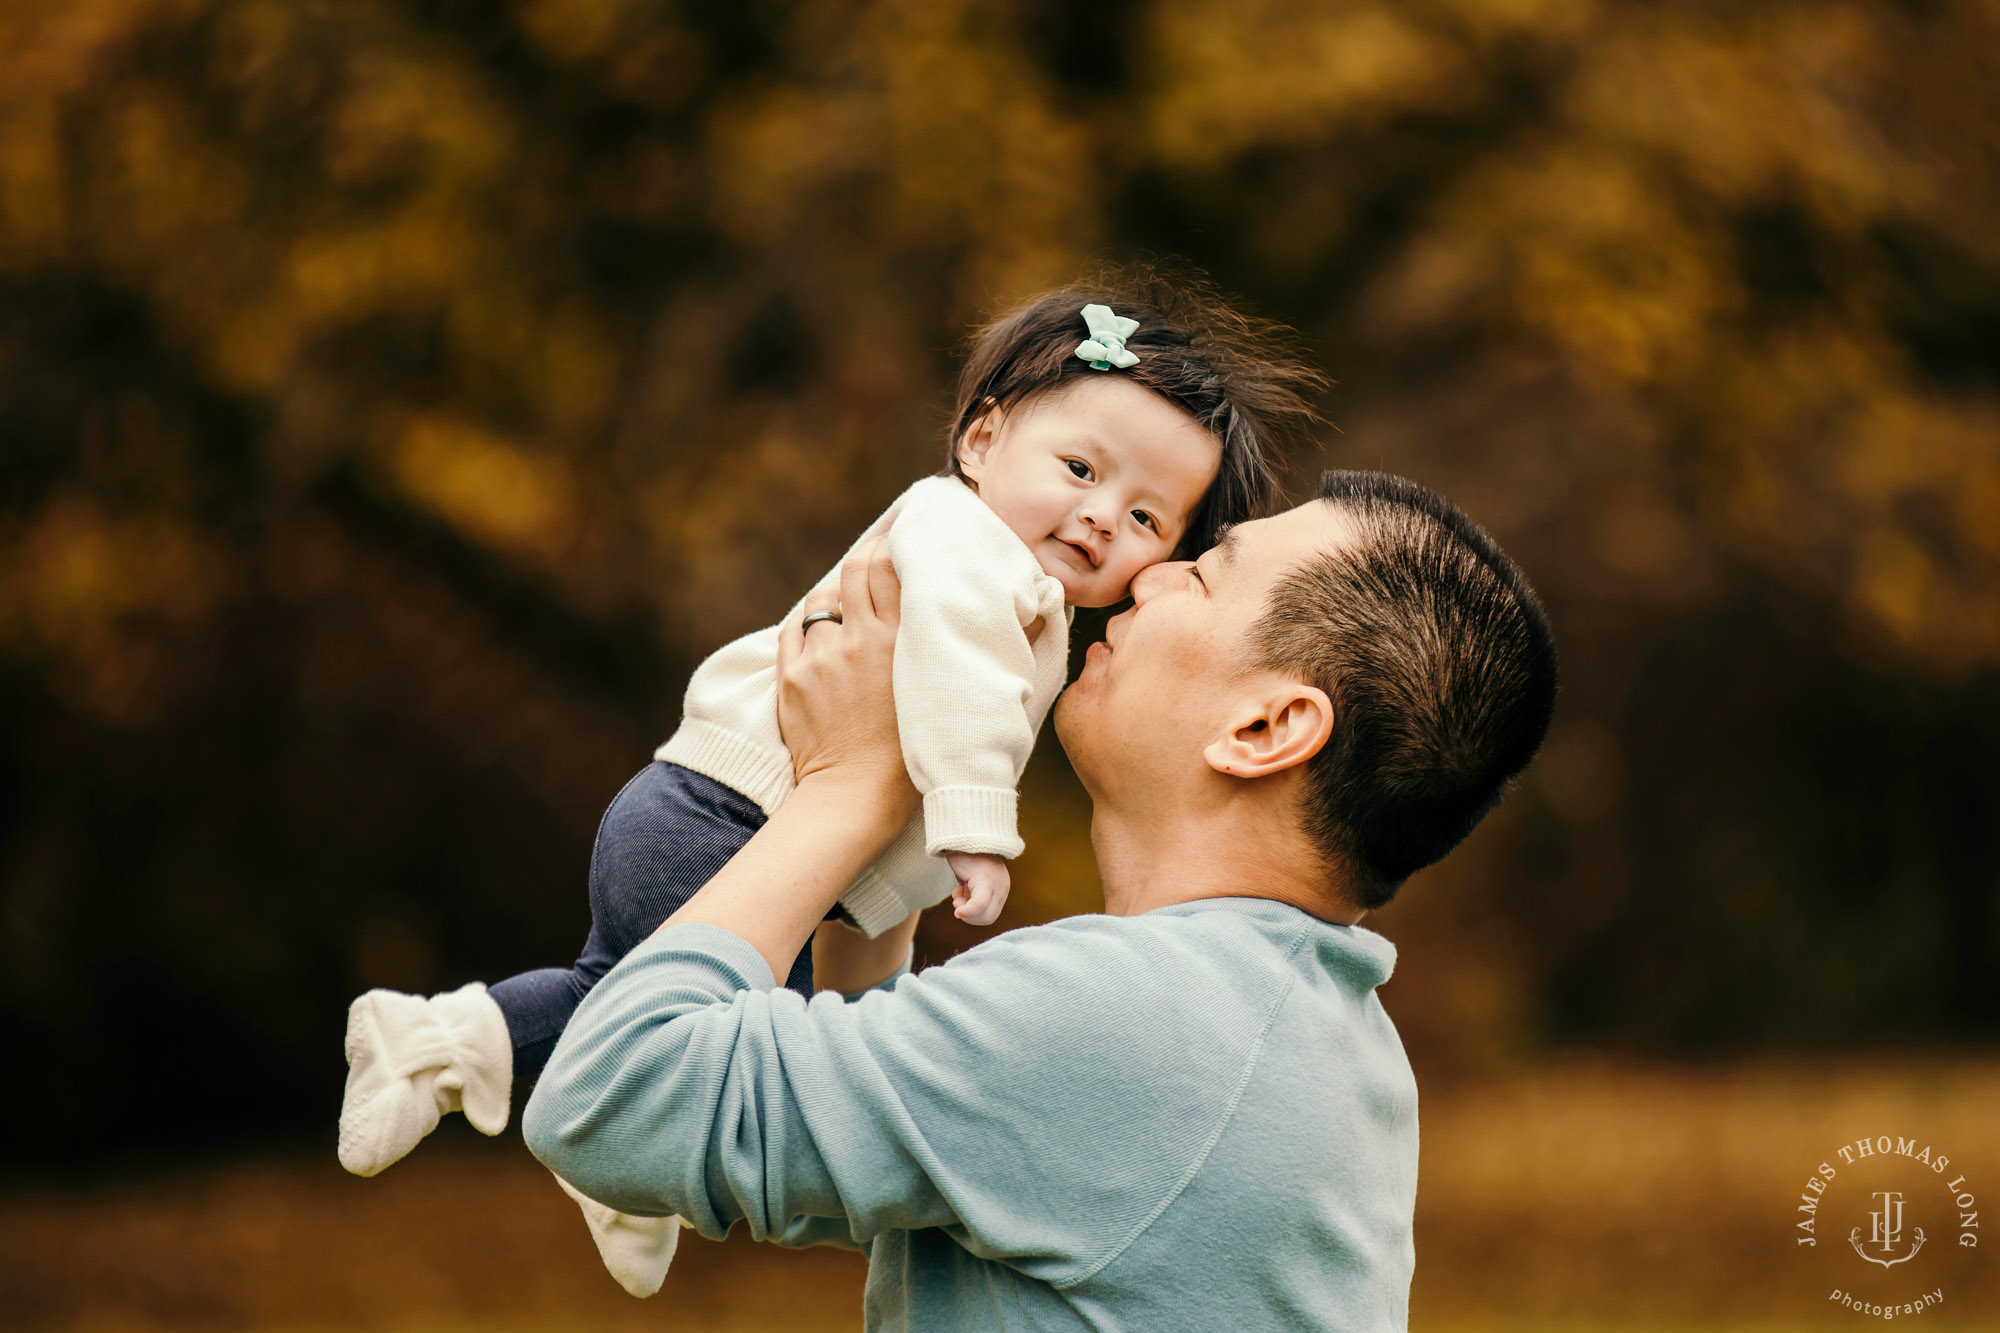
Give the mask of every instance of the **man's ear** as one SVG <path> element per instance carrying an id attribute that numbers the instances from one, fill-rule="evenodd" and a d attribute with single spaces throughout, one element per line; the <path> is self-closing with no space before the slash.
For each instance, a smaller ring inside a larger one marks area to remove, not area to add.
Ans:
<path id="1" fill-rule="evenodd" d="M 1330 737 L 1335 721 L 1335 711 L 1328 695 L 1317 687 L 1273 673 L 1267 677 L 1270 689 L 1246 695 L 1231 718 L 1228 732 L 1205 748 L 1204 758 L 1215 771 L 1242 778 L 1260 777 L 1303 765 L 1322 749 Z"/>
<path id="2" fill-rule="evenodd" d="M 955 446 L 955 453 L 963 475 L 976 486 L 1006 419 L 1006 412 L 989 398 L 985 409 L 966 429 Z"/>

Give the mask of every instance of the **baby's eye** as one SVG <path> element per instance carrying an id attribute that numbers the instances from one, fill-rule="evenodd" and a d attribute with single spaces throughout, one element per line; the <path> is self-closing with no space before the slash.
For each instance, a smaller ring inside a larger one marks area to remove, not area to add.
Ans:
<path id="1" fill-rule="evenodd" d="M 1144 511 L 1132 511 L 1132 517 L 1142 526 L 1158 532 L 1159 528 L 1157 521 L 1153 516 Z"/>
<path id="2" fill-rule="evenodd" d="M 1078 459 L 1067 459 L 1066 463 L 1073 475 L 1084 480 L 1090 480 L 1092 475 L 1089 465 Z"/>

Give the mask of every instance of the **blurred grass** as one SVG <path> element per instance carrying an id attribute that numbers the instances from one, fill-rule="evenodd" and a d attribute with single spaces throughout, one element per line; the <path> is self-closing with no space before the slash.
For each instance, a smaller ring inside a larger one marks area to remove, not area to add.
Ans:
<path id="1" fill-rule="evenodd" d="M 1577 1061 L 1427 1092 L 1420 1109 L 1423 1138 L 1412 1327 L 1431 1331 L 1497 1327 L 1496 1318 L 1533 1317 L 1532 1328 L 1830 1327 L 1854 1321 L 1852 1311 L 1823 1307 L 1831 1287 L 1869 1291 L 1833 1243 L 1817 1252 L 1798 1250 L 1793 1239 L 1800 1185 L 1816 1164 L 1859 1136 L 1894 1132 L 1937 1145 L 1977 1187 L 1999 1175 L 2000 1062 L 1962 1058 L 1814 1060 L 1797 1056 L 1701 1070 Z M 1945 1284 L 1945 1306 L 1920 1317 L 1933 1327 L 2000 1328 L 2000 1275 L 1989 1256 L 1948 1252 L 1914 1275 L 1911 1286 Z"/>
<path id="2" fill-rule="evenodd" d="M 1820 1272 L 1791 1243 L 1795 1186 L 1832 1149 L 1866 1132 L 1914 1133 L 1945 1148 L 1982 1193 L 2000 1176 L 1993 1110 L 2000 1105 L 2000 1059 L 1750 1065 L 1702 1070 L 1575 1061 L 1469 1082 L 1426 1085 L 1412 1328 L 1422 1333 L 1819 1329 L 1885 1322 L 1827 1306 Z M 0 1309 L 7 1327 L 67 1332 L 210 1328 L 273 1330 L 553 1330 L 663 1326 L 704 1333 L 858 1328 L 864 1264 L 859 1256 L 825 1249 L 789 1253 L 734 1237 L 718 1245 L 687 1235 L 664 1294 L 643 1304 L 623 1296 L 604 1275 L 574 1210 L 512 1137 L 486 1142 L 455 1122 L 438 1140 L 378 1180 L 356 1181 L 325 1160 L 252 1162 L 68 1189 L 45 1188 L 0 1199 Z M 2000 1328 L 2000 1273 L 1987 1255 L 1948 1252 L 1916 1280 L 1946 1287 L 1945 1307 L 1913 1318 L 1932 1329 Z"/>

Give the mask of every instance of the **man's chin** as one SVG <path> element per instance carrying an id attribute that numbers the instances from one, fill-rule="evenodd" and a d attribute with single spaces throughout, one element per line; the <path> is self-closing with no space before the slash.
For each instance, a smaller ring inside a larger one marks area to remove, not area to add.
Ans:
<path id="1" fill-rule="evenodd" d="M 1078 681 L 1071 683 L 1057 698 L 1050 714 L 1050 721 L 1056 736 L 1066 753 L 1072 753 L 1073 730 L 1077 721 L 1077 711 L 1081 708 L 1079 686 L 1083 683 L 1080 675 Z"/>
<path id="2" fill-rule="evenodd" d="M 1087 766 L 1087 745 L 1084 738 L 1087 728 L 1081 724 L 1083 719 L 1078 709 L 1083 705 L 1071 701 L 1077 687 L 1073 684 L 1058 697 L 1051 713 L 1050 721 L 1053 732 L 1072 768 L 1081 781 Z"/>
<path id="3" fill-rule="evenodd" d="M 1108 738 L 1103 736 L 1097 712 L 1097 701 L 1090 693 L 1090 682 L 1080 678 L 1060 695 L 1049 718 L 1056 737 L 1074 773 L 1094 803 L 1104 788 L 1099 781 L 1100 763 L 1098 757 L 1102 742 Z"/>

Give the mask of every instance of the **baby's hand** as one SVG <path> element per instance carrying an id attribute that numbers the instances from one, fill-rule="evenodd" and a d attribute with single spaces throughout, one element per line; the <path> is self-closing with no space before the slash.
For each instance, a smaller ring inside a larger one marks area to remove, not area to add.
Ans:
<path id="1" fill-rule="evenodd" d="M 955 916 L 971 924 L 983 926 L 992 924 L 1001 912 L 1009 892 L 1010 878 L 1006 860 L 996 855 L 947 851 L 943 854 L 959 882 L 953 892 Z"/>

